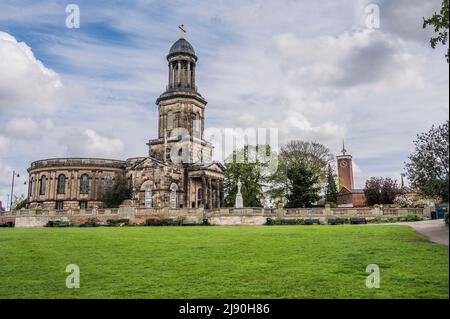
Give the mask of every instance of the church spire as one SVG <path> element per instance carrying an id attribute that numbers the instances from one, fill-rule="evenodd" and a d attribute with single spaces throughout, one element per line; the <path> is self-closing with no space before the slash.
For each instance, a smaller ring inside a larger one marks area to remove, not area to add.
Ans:
<path id="1" fill-rule="evenodd" d="M 342 144 L 342 150 L 341 151 L 344 156 L 346 155 L 347 151 L 345 148 L 345 142 L 343 139 Z"/>

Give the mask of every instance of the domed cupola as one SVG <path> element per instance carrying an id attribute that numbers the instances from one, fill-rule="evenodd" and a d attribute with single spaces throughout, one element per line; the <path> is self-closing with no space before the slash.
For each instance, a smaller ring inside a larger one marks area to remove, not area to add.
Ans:
<path id="1" fill-rule="evenodd" d="M 186 40 L 183 38 L 181 38 L 175 42 L 170 49 L 169 53 L 167 57 L 168 59 L 173 56 L 179 54 L 183 55 L 185 54 L 190 55 L 195 58 L 196 61 L 197 59 L 193 46 Z"/>
<path id="2" fill-rule="evenodd" d="M 179 28 L 181 32 L 179 38 L 171 47 L 167 56 L 168 66 L 168 84 L 164 93 L 162 93 L 155 103 L 158 104 L 162 101 L 181 97 L 195 99 L 205 105 L 207 103 L 197 90 L 196 81 L 196 64 L 198 59 L 196 55 L 193 47 L 184 37 L 186 30 L 182 24 Z"/>

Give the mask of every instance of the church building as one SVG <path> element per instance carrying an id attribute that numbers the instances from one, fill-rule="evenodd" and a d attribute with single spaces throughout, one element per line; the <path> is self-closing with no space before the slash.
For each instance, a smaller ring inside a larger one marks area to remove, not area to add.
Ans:
<path id="1" fill-rule="evenodd" d="M 337 201 L 338 207 L 362 207 L 366 206 L 366 200 L 364 192 L 362 189 L 355 189 L 354 186 L 353 167 L 353 163 L 352 156 L 348 154 L 343 142 L 342 155 L 337 156 L 338 171 L 339 185 L 339 192 L 337 197 Z"/>
<path id="2" fill-rule="evenodd" d="M 143 208 L 161 207 L 182 208 L 196 208 L 203 207 L 207 209 L 219 208 L 223 205 L 224 193 L 224 168 L 221 163 L 212 160 L 214 147 L 204 139 L 204 131 L 205 113 L 207 102 L 197 90 L 196 81 L 196 66 L 198 59 L 192 46 L 184 37 L 184 31 L 181 27 L 182 32 L 180 38 L 172 46 L 167 56 L 168 66 L 168 83 L 165 90 L 156 101 L 158 112 L 158 137 L 148 141 L 148 156 L 121 160 L 90 158 L 62 158 L 41 160 L 33 162 L 28 170 L 29 174 L 28 204 L 30 208 L 57 209 L 87 209 L 103 207 L 102 195 L 107 188 L 112 186 L 118 173 L 125 174 L 133 190 L 132 201 L 133 205 Z"/>

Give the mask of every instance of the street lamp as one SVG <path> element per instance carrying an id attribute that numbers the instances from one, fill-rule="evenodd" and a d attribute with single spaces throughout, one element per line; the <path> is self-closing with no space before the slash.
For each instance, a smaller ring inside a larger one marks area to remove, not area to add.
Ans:
<path id="1" fill-rule="evenodd" d="M 20 178 L 20 175 L 13 170 L 12 179 L 11 189 L 10 204 L 10 212 L 12 211 L 13 199 L 14 190 L 14 186 L 15 178 Z"/>

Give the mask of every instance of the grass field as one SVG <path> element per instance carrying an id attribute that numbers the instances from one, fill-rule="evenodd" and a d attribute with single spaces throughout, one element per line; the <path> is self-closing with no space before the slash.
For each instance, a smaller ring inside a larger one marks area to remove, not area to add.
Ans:
<path id="1" fill-rule="evenodd" d="M 448 298 L 449 281 L 448 272 L 449 251 L 447 246 L 431 243 L 406 226 L 274 226 L 270 227 L 139 227 L 117 228 L 0 229 L 0 298 Z M 366 267 L 369 263 L 379 265 L 381 272 L 381 289 L 369 289 L 365 287 Z M 65 287 L 66 265 L 74 263 L 80 267 L 81 289 L 69 289 Z"/>

